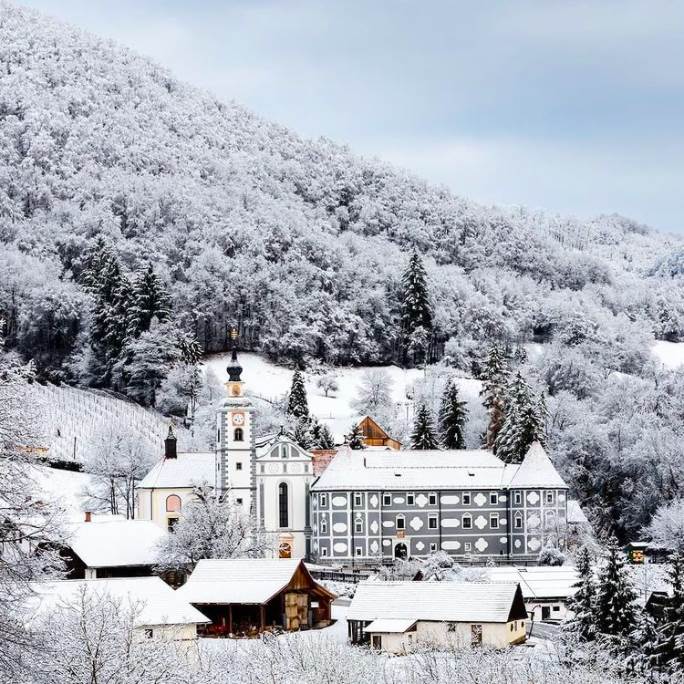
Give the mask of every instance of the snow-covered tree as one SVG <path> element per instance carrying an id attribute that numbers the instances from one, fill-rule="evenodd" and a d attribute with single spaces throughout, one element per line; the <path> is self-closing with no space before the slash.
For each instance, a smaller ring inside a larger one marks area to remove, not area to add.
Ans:
<path id="1" fill-rule="evenodd" d="M 565 555 L 555 546 L 547 544 L 541 550 L 538 556 L 538 564 L 541 566 L 561 566 L 565 563 L 566 559 Z"/>
<path id="2" fill-rule="evenodd" d="M 468 414 L 467 403 L 459 399 L 458 384 L 451 378 L 446 385 L 441 399 L 439 415 L 439 433 L 441 444 L 445 449 L 465 449 L 464 429 Z"/>
<path id="3" fill-rule="evenodd" d="M 227 500 L 223 501 L 218 500 L 212 488 L 206 485 L 195 487 L 193 498 L 184 508 L 178 521 L 174 527 L 173 532 L 162 540 L 157 554 L 158 566 L 161 570 L 191 570 L 199 560 L 210 558 L 262 557 L 272 550 L 274 541 L 258 527 L 255 520 L 245 513 L 242 507 Z"/>
<path id="4" fill-rule="evenodd" d="M 338 392 L 339 387 L 338 378 L 333 372 L 327 372 L 317 378 L 316 382 L 316 386 L 323 392 L 325 397 L 328 397 L 332 393 Z"/>
<path id="5" fill-rule="evenodd" d="M 627 637 L 636 625 L 636 610 L 635 605 L 636 595 L 630 578 L 625 566 L 623 550 L 618 546 L 616 539 L 612 539 L 608 545 L 604 562 L 599 574 L 595 607 L 595 623 L 597 633 L 614 637 Z"/>
<path id="6" fill-rule="evenodd" d="M 500 347 L 494 345 L 489 350 L 486 362 L 481 374 L 482 386 L 480 394 L 483 398 L 483 402 L 489 418 L 485 439 L 485 448 L 494 448 L 499 433 L 504 423 L 506 406 L 506 395 L 509 376 L 508 364 Z"/>
<path id="7" fill-rule="evenodd" d="M 304 418 L 308 418 L 309 412 L 306 389 L 303 375 L 300 370 L 296 369 L 293 374 L 288 400 L 287 410 L 287 414 L 297 419 Z"/>
<path id="8" fill-rule="evenodd" d="M 433 310 L 431 305 L 427 279 L 427 274 L 421 258 L 415 248 L 402 276 L 401 287 L 401 321 L 406 351 L 408 351 L 410 346 L 416 361 L 417 355 L 424 356 L 427 350 L 428 337 L 433 327 Z M 415 334 L 420 330 L 420 334 Z"/>
<path id="9" fill-rule="evenodd" d="M 576 558 L 576 566 L 579 577 L 578 581 L 573 587 L 577 590 L 568 601 L 568 607 L 574 614 L 567 624 L 568 628 L 577 634 L 578 638 L 585 641 L 593 639 L 596 632 L 595 618 L 596 584 L 594 576 L 592 553 L 584 546 L 578 550 Z"/>
<path id="10" fill-rule="evenodd" d="M 660 505 L 655 512 L 651 522 L 647 528 L 647 532 L 654 543 L 663 547 L 680 552 L 684 552 L 684 499 L 679 498 L 665 504 Z"/>
<path id="11" fill-rule="evenodd" d="M 507 395 L 505 419 L 495 441 L 495 452 L 505 463 L 521 463 L 531 444 L 535 441 L 546 447 L 546 408 L 543 399 L 537 399 L 519 371 L 510 385 Z"/>
<path id="12" fill-rule="evenodd" d="M 663 623 L 658 627 L 652 663 L 673 675 L 684 676 L 684 554 L 677 552 L 671 559 L 668 573 L 671 590 L 671 594 L 668 598 Z"/>
<path id="13" fill-rule="evenodd" d="M 428 408 L 425 404 L 421 404 L 417 410 L 412 433 L 411 434 L 411 448 L 419 450 L 430 450 L 439 448 L 439 443 L 435 431 L 432 416 Z"/>
<path id="14" fill-rule="evenodd" d="M 375 419 L 386 416 L 391 409 L 392 403 L 392 398 L 391 394 L 392 386 L 392 382 L 387 371 L 383 369 L 369 369 L 363 372 L 360 384 L 358 388 L 358 396 L 352 403 L 353 408 L 361 415 L 369 415 Z"/>
<path id="15" fill-rule="evenodd" d="M 146 269 L 142 270 L 136 275 L 131 287 L 130 306 L 128 313 L 129 336 L 137 337 L 149 329 L 153 320 L 164 322 L 170 317 L 170 308 L 166 288 L 150 263 Z"/>
<path id="16" fill-rule="evenodd" d="M 317 419 L 312 422 L 311 433 L 311 448 L 322 449 L 333 449 L 335 445 L 334 438 L 327 424 L 319 422 Z"/>
<path id="17" fill-rule="evenodd" d="M 309 450 L 314 446 L 313 431 L 315 423 L 309 416 L 304 416 L 297 419 L 293 432 L 293 439 L 302 449 Z"/>
<path id="18" fill-rule="evenodd" d="M 354 450 L 358 450 L 364 448 L 363 438 L 363 434 L 361 429 L 359 425 L 355 423 L 351 426 L 350 433 L 346 436 L 346 440 L 349 447 Z"/>

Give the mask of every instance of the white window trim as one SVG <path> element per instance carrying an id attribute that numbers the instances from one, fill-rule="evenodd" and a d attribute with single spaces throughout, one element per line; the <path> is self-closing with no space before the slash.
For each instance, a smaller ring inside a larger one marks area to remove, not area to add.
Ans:
<path id="1" fill-rule="evenodd" d="M 357 492 L 358 493 L 354 493 L 354 506 L 357 507 L 362 507 L 363 505 L 363 501 L 362 494 Z"/>
<path id="2" fill-rule="evenodd" d="M 392 498 L 391 494 L 383 494 L 382 501 L 382 505 L 385 506 L 391 506 L 392 502 Z M 385 500 L 389 499 L 389 503 Z"/>
<path id="3" fill-rule="evenodd" d="M 400 514 L 396 516 L 395 521 L 395 526 L 397 530 L 405 530 L 406 528 L 406 523 L 405 516 Z M 399 524 L 399 520 L 400 521 L 402 522 L 402 526 L 400 528 Z"/>
<path id="4" fill-rule="evenodd" d="M 472 529 L 472 518 L 471 514 L 467 513 L 466 513 L 462 515 L 462 519 L 461 523 L 462 525 L 462 529 Z M 469 524 L 466 528 L 465 521 L 468 520 Z"/>
<path id="5" fill-rule="evenodd" d="M 411 492 L 406 494 L 406 500 L 407 506 L 414 506 L 415 504 L 415 493 Z M 408 501 L 410 497 L 411 501 Z"/>
<path id="6" fill-rule="evenodd" d="M 355 557 L 362 557 L 363 555 L 363 551 L 362 547 L 358 546 L 356 547 L 355 548 Z"/>
<path id="7" fill-rule="evenodd" d="M 472 545 L 471 547 L 471 542 L 464 542 L 464 551 L 471 551 Z"/>
<path id="8" fill-rule="evenodd" d="M 472 501 L 472 499 L 471 492 L 464 492 L 462 495 L 462 501 L 463 505 L 471 505 Z M 467 497 L 468 501 L 466 503 L 466 499 Z"/>
<path id="9" fill-rule="evenodd" d="M 320 496 L 320 504 L 321 508 L 327 507 L 327 494 L 323 493 Z"/>
<path id="10" fill-rule="evenodd" d="M 428 519 L 428 529 L 438 529 L 438 517 L 436 516 L 429 516 Z M 430 525 L 430 523 L 433 519 L 435 522 L 434 527 Z"/>
<path id="11" fill-rule="evenodd" d="M 428 495 L 428 501 L 429 505 L 437 505 L 437 494 L 431 491 Z M 433 501 L 434 498 L 434 503 Z"/>
<path id="12" fill-rule="evenodd" d="M 494 514 L 490 514 L 490 528 L 493 529 L 499 529 L 500 525 L 500 521 L 499 514 L 497 513 L 492 513 Z M 495 522 L 496 524 L 493 523 Z"/>

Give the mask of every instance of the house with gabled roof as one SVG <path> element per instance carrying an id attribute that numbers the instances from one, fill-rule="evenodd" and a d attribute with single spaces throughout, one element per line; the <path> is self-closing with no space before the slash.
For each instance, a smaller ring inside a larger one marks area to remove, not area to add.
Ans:
<path id="1" fill-rule="evenodd" d="M 197 608 L 212 621 L 204 631 L 207 636 L 254 636 L 265 631 L 293 631 L 328 626 L 331 620 L 331 603 L 337 597 L 313 579 L 302 561 L 295 559 L 209 559 L 199 561 L 186 584 L 177 590 L 178 595 Z"/>
<path id="2" fill-rule="evenodd" d="M 489 584 L 450 582 L 413 582 L 405 581 L 389 582 L 367 581 L 359 584 L 347 614 L 348 634 L 351 643 L 368 644 L 374 649 L 396 654 L 409 652 L 413 647 L 424 645 L 443 647 L 483 646 L 502 648 L 525 641 L 527 613 L 520 587 L 515 584 Z"/>
<path id="3" fill-rule="evenodd" d="M 367 448 L 372 447 L 380 447 L 392 450 L 400 450 L 402 445 L 399 441 L 393 438 L 370 416 L 366 416 L 357 424 L 361 432 L 364 446 Z"/>

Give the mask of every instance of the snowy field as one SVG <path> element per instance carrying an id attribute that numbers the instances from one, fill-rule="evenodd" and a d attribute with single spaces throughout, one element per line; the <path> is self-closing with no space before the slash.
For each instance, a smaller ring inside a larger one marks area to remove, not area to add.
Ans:
<path id="1" fill-rule="evenodd" d="M 684 366 L 684 343 L 679 343 L 663 341 L 657 341 L 654 345 L 652 350 L 655 357 L 668 369 L 675 369 Z"/>
<path id="2" fill-rule="evenodd" d="M 337 439 L 341 439 L 352 423 L 362 417 L 352 408 L 352 402 L 357 398 L 364 374 L 372 367 L 336 367 L 333 372 L 337 378 L 339 389 L 328 397 L 317 387 L 315 375 L 306 375 L 306 386 L 310 411 L 320 420 L 327 424 Z M 270 401 L 280 398 L 289 391 L 293 370 L 273 364 L 259 354 L 253 353 L 239 353 L 239 361 L 243 368 L 242 378 L 246 383 L 247 393 Z M 391 395 L 401 411 L 406 411 L 407 419 L 412 420 L 413 403 L 407 397 L 414 383 L 425 376 L 424 369 L 404 369 L 391 365 L 371 368 L 385 370 L 391 381 Z M 226 367 L 230 358 L 229 353 L 210 356 L 204 359 L 204 365 L 224 383 L 227 379 Z M 470 403 L 479 401 L 480 381 L 460 377 L 457 381 L 463 398 Z"/>
<path id="3" fill-rule="evenodd" d="M 86 473 L 54 469 L 46 466 L 40 466 L 32 469 L 31 474 L 37 489 L 42 492 L 46 500 L 59 505 L 64 512 L 66 522 L 77 522 L 83 520 L 83 512 L 86 508 L 86 497 L 83 492 L 92 484 L 91 476 Z"/>

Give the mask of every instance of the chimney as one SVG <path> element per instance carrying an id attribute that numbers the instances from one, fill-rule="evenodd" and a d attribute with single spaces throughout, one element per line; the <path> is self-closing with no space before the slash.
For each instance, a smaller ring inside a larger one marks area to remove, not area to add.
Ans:
<path id="1" fill-rule="evenodd" d="M 170 424 L 168 434 L 165 440 L 165 459 L 177 459 L 177 440 L 175 435 L 173 431 L 173 426 Z"/>
<path id="2" fill-rule="evenodd" d="M 92 514 L 90 511 L 86 511 L 84 517 L 85 524 L 86 523 L 90 523 L 92 520 Z"/>

